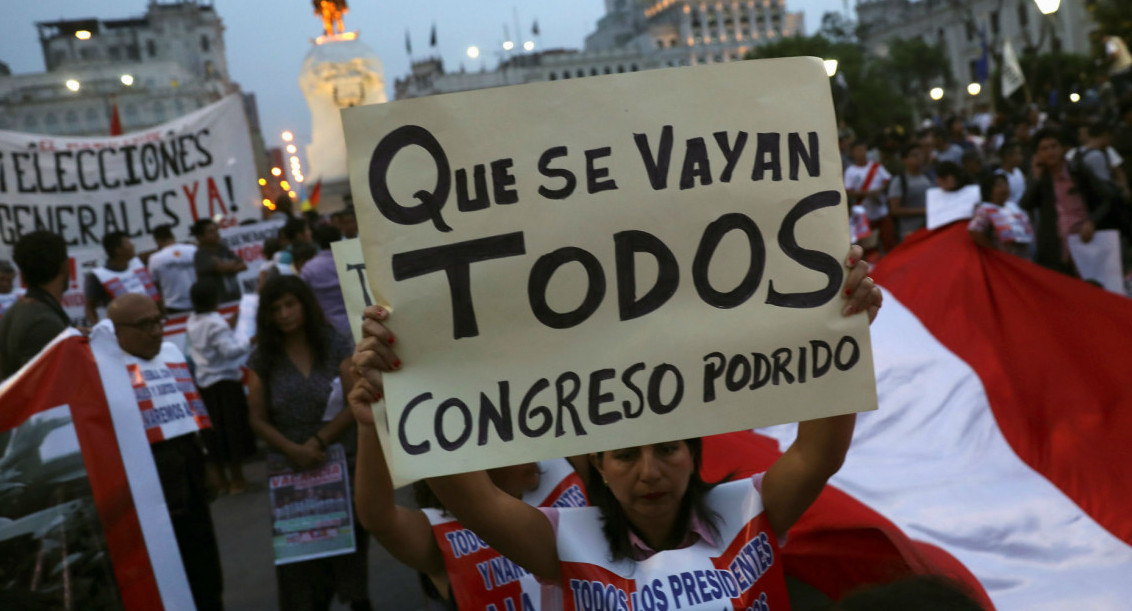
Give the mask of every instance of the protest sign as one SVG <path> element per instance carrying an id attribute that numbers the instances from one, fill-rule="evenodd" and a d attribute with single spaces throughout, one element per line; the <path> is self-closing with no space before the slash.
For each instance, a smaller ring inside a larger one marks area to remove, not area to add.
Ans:
<path id="1" fill-rule="evenodd" d="M 1119 230 L 1100 230 L 1095 232 L 1092 241 L 1084 244 L 1079 234 L 1068 235 L 1067 243 L 1073 262 L 1081 278 L 1085 280 L 1098 282 L 1108 291 L 1125 295 L 1123 279 Z"/>
<path id="2" fill-rule="evenodd" d="M 20 235 L 44 228 L 64 237 L 72 254 L 101 253 L 101 238 L 112 231 L 124 231 L 132 238 L 139 253 L 154 248 L 151 231 L 160 224 L 172 224 L 176 235 L 187 238 L 189 225 L 200 218 L 221 217 L 224 226 L 260 216 L 257 175 L 241 96 L 230 95 L 218 102 L 170 122 L 137 132 L 115 137 L 67 137 L 0 131 L 0 259 L 9 259 L 12 247 Z"/>
<path id="3" fill-rule="evenodd" d="M 338 277 L 351 327 L 352 335 L 356 343 L 361 341 L 362 337 L 361 325 L 365 308 L 376 303 L 369 287 L 369 279 L 366 273 L 365 263 L 360 239 L 356 238 L 332 243 L 331 247 Z"/>
<path id="4" fill-rule="evenodd" d="M 171 343 L 165 341 L 159 354 L 151 360 L 145 360 L 129 355 L 124 355 L 125 365 L 138 407 L 142 415 L 147 438 L 151 444 L 187 434 L 195 433 L 211 426 L 211 421 L 181 350 Z"/>
<path id="5" fill-rule="evenodd" d="M 257 294 L 259 274 L 262 267 L 267 261 L 263 252 L 263 245 L 266 240 L 277 236 L 285 221 L 282 218 L 224 228 L 220 232 L 223 243 L 247 265 L 247 269 L 237 275 L 242 295 Z"/>
<path id="6" fill-rule="evenodd" d="M 192 600 L 140 414 L 125 375 L 125 365 L 119 354 L 99 349 L 97 358 L 87 340 L 73 330 L 66 331 L 26 366 L 0 386 L 0 584 L 0 608 L 149 609 L 192 609 Z M 104 375 L 117 370 L 116 387 Z"/>
<path id="7" fill-rule="evenodd" d="M 959 220 L 970 219 L 974 214 L 975 207 L 982 199 L 981 192 L 978 185 L 969 185 L 955 191 L 946 191 L 937 187 L 929 188 L 926 193 L 926 227 L 933 230 Z"/>
<path id="8" fill-rule="evenodd" d="M 351 553 L 355 550 L 354 530 L 345 451 L 341 444 L 332 444 L 326 449 L 327 461 L 321 466 L 312 470 L 296 472 L 288 465 L 283 455 L 269 454 L 268 459 L 270 497 L 272 506 L 272 522 L 276 565 Z"/>
<path id="9" fill-rule="evenodd" d="M 392 471 L 410 479 L 872 409 L 876 399 L 866 318 L 841 316 L 849 232 L 828 76 L 817 58 L 793 58 L 665 70 L 468 92 L 343 110 L 352 189 L 360 224 L 366 266 L 377 303 L 397 307 L 390 321 L 405 368 L 386 377 L 387 419 L 393 447 Z"/>

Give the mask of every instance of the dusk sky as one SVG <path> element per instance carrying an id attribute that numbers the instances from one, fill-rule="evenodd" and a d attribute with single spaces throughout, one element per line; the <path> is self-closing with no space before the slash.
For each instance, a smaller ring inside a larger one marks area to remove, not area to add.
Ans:
<path id="1" fill-rule="evenodd" d="M 384 62 L 387 94 L 392 98 L 392 82 L 408 73 L 409 60 L 405 47 L 406 30 L 410 35 L 414 59 L 439 53 L 448 70 L 491 68 L 498 61 L 505 29 L 518 41 L 531 39 L 531 24 L 537 19 L 541 36 L 533 40 L 541 48 L 580 48 L 604 11 L 604 0 L 474 0 L 419 0 L 394 2 L 378 0 L 350 0 L 345 28 L 360 32 L 360 39 L 374 49 Z M 269 146 L 278 146 L 281 130 L 292 129 L 300 141 L 309 141 L 309 111 L 297 83 L 299 69 L 313 39 L 321 31 L 321 20 L 314 16 L 310 0 L 214 0 L 214 4 L 225 25 L 225 40 L 230 73 L 243 90 L 256 93 L 264 135 Z M 45 70 L 35 22 L 82 18 L 119 19 L 143 16 L 149 0 L 34 0 L 30 2 L 6 1 L 4 19 L 0 21 L 0 61 L 8 63 L 14 75 Z M 823 12 L 844 10 L 842 0 L 785 0 L 788 11 L 805 11 L 807 34 L 817 29 Z M 484 50 L 479 60 L 469 60 L 464 51 L 472 44 Z M 439 41 L 436 49 L 429 49 L 429 31 L 435 22 Z M 521 35 L 515 35 L 517 21 Z"/>

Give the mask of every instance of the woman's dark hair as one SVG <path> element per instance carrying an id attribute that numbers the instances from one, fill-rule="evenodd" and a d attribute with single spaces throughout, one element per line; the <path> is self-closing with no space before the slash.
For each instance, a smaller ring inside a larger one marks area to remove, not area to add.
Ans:
<path id="1" fill-rule="evenodd" d="M 332 332 L 329 328 L 321 308 L 309 286 L 299 277 L 292 275 L 281 275 L 268 280 L 262 289 L 256 317 L 258 344 L 258 350 L 263 356 L 266 371 L 272 370 L 285 353 L 284 346 L 284 334 L 275 325 L 272 315 L 273 305 L 286 295 L 293 295 L 300 303 L 304 312 L 303 332 L 311 350 L 314 367 L 325 365 L 329 354 L 329 340 Z"/>
<path id="2" fill-rule="evenodd" d="M 707 483 L 700 476 L 702 461 L 702 438 L 683 439 L 693 457 L 693 469 L 679 509 L 673 531 L 663 545 L 665 549 L 675 548 L 685 539 L 690 529 L 693 514 L 698 516 L 716 538 L 720 536 L 717 523 L 719 516 L 706 505 L 706 494 L 721 482 Z M 589 466 L 589 485 L 587 492 L 591 505 L 600 509 L 603 521 L 603 531 L 610 546 L 611 558 L 613 562 L 632 557 L 632 548 L 629 537 L 632 527 L 620 504 L 607 486 L 602 484 L 602 476 L 591 462 Z M 603 453 L 599 452 L 596 456 L 600 462 Z"/>
<path id="3" fill-rule="evenodd" d="M 296 237 L 300 236 L 310 227 L 306 219 L 301 217 L 293 217 L 287 221 L 280 231 L 281 236 L 290 242 L 294 241 Z"/>
<path id="4" fill-rule="evenodd" d="M 204 313 L 216 310 L 219 302 L 219 289 L 216 283 L 208 280 L 199 280 L 190 287 L 190 299 L 195 313 Z"/>
<path id="5" fill-rule="evenodd" d="M 1006 182 L 1008 182 L 1006 175 L 995 173 L 991 173 L 983 176 L 980 182 L 980 189 L 982 198 L 984 202 L 992 202 L 992 197 L 995 185 L 999 180 Z"/>

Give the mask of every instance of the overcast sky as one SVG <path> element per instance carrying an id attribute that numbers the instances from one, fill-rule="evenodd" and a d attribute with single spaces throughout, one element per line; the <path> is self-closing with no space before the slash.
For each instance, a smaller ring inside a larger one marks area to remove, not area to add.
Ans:
<path id="1" fill-rule="evenodd" d="M 449 70 L 458 70 L 462 62 L 470 71 L 496 64 L 506 28 L 517 41 L 531 38 L 531 25 L 537 18 L 541 36 L 534 41 L 542 48 L 580 48 L 604 11 L 604 0 L 377 0 L 351 0 L 345 28 L 360 31 L 360 38 L 375 50 L 384 62 L 387 91 L 392 98 L 392 82 L 408 73 L 409 60 L 404 46 L 408 30 L 415 58 L 429 55 L 429 31 L 435 22 L 438 36 L 437 50 Z M 298 71 L 314 37 L 320 33 L 322 21 L 314 16 L 310 0 L 214 0 L 214 4 L 225 25 L 225 39 L 230 75 L 244 90 L 256 93 L 264 134 L 269 146 L 278 146 L 278 133 L 291 128 L 302 141 L 309 140 L 309 112 L 297 84 Z M 143 15 L 149 0 L 34 0 L 30 2 L 4 0 L 4 17 L 0 22 L 0 61 L 6 62 L 15 74 L 44 71 L 44 64 L 35 26 L 35 22 L 78 18 L 119 19 Z M 816 30 L 823 12 L 843 10 L 842 0 L 785 0 L 789 11 L 805 11 L 807 34 Z M 464 51 L 472 44 L 484 50 L 480 60 L 468 60 Z M 516 21 L 522 35 L 515 37 Z"/>

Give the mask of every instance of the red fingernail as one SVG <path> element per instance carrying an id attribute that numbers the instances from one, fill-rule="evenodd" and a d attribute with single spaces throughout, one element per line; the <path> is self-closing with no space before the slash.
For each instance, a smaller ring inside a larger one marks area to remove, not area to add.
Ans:
<path id="1" fill-rule="evenodd" d="M 851 258 L 848 260 L 849 266 L 851 266 L 855 265 L 856 261 L 855 259 Z"/>
<path id="2" fill-rule="evenodd" d="M 845 295 L 847 296 L 851 294 L 851 290 L 848 288 L 846 288 L 844 292 Z"/>
<path id="3" fill-rule="evenodd" d="M 399 369 L 401 366 L 401 362 L 400 360 L 396 360 L 393 364 L 393 369 Z"/>
<path id="4" fill-rule="evenodd" d="M 390 335 L 388 343 L 390 344 L 388 345 L 393 345 L 395 341 L 395 337 L 391 335 Z"/>

